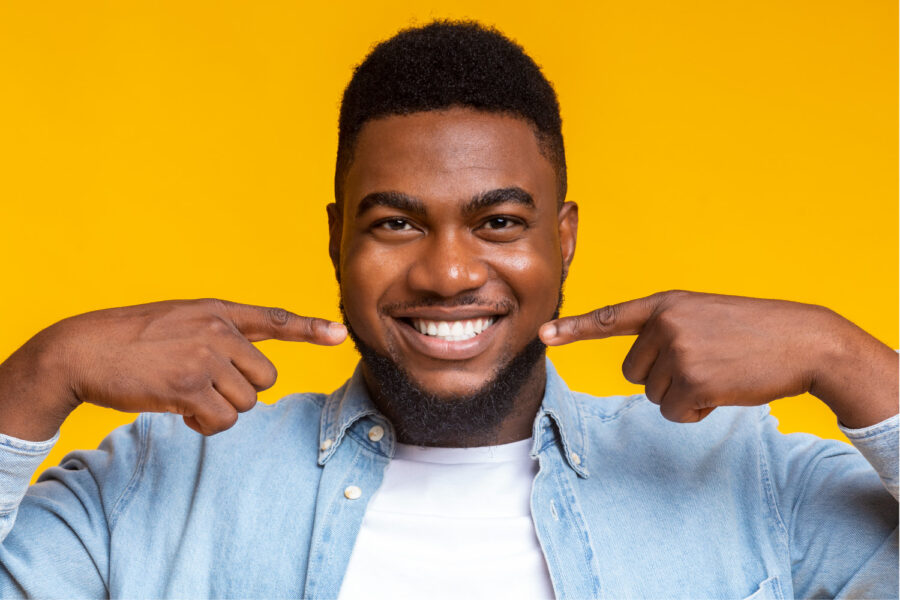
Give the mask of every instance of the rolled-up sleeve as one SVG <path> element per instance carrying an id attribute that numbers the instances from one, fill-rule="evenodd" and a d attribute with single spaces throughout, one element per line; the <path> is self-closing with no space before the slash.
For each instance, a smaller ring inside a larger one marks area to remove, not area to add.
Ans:
<path id="1" fill-rule="evenodd" d="M 32 476 L 43 461 L 59 438 L 59 431 L 49 440 L 36 442 L 24 440 L 0 434 L 0 541 L 4 540 L 14 524 L 19 505 L 26 493 Z"/>
<path id="2" fill-rule="evenodd" d="M 898 431 L 900 431 L 900 415 L 896 415 L 872 426 L 858 429 L 850 429 L 840 425 L 841 430 L 872 466 L 878 474 L 887 490 L 897 499 L 898 495 L 898 480 L 900 480 L 900 448 L 898 448 Z"/>

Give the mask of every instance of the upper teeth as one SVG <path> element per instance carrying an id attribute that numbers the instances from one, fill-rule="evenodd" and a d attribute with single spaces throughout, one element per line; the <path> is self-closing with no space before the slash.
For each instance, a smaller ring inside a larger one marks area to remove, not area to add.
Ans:
<path id="1" fill-rule="evenodd" d="M 486 318 L 482 318 L 458 321 L 439 321 L 420 319 L 412 319 L 413 326 L 421 333 L 425 335 L 437 337 L 443 340 L 452 341 L 460 341 L 470 339 L 479 334 L 486 329 L 496 320 L 493 316 Z"/>

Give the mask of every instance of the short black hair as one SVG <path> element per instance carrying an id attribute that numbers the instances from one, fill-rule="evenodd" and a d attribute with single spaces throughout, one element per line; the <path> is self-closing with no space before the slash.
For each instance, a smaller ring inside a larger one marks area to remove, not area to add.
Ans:
<path id="1" fill-rule="evenodd" d="M 490 112 L 507 114 L 527 120 L 533 127 L 541 152 L 554 166 L 557 176 L 558 203 L 564 202 L 567 187 L 566 164 L 559 106 L 555 91 L 538 66 L 519 45 L 494 29 L 472 21 L 451 21 L 441 20 L 419 27 L 402 30 L 393 37 L 378 44 L 356 69 L 343 95 L 340 112 L 338 148 L 335 175 L 335 198 L 339 206 L 342 202 L 344 177 L 352 162 L 355 143 L 364 124 L 371 120 L 391 115 L 403 115 L 460 106 Z"/>

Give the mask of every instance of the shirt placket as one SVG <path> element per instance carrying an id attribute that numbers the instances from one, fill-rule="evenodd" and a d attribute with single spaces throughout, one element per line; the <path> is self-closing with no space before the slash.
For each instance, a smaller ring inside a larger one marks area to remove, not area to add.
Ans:
<path id="1" fill-rule="evenodd" d="M 368 436 L 369 440 L 381 440 L 384 431 L 381 425 L 359 421 L 351 429 L 321 468 L 323 472 L 320 480 L 303 597 L 308 599 L 337 597 L 362 522 L 369 502 L 382 482 L 385 469 L 390 459 L 365 447 L 357 438 L 360 434 Z"/>
<path id="2" fill-rule="evenodd" d="M 556 597 L 560 599 L 600 598 L 601 594 L 600 569 L 597 555 L 594 551 L 577 491 L 578 475 L 570 466 L 564 455 L 565 451 L 552 426 L 549 417 L 545 416 L 541 428 L 541 448 L 537 456 L 540 467 L 532 488 L 531 510 L 537 536 L 544 554 Z"/>

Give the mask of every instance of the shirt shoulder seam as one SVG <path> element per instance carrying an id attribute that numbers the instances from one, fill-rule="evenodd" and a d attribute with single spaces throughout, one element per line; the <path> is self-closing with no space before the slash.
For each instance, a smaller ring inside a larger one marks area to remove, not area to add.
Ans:
<path id="1" fill-rule="evenodd" d="M 110 513 L 108 519 L 108 527 L 111 534 L 115 527 L 119 517 L 128 505 L 128 502 L 133 495 L 132 493 L 139 483 L 141 478 L 149 451 L 149 434 L 150 420 L 148 416 L 142 413 L 136 420 L 134 425 L 137 429 L 139 438 L 138 454 L 138 458 L 135 462 L 135 467 L 129 480 L 116 500 Z"/>
<path id="2" fill-rule="evenodd" d="M 599 413 L 590 409 L 589 403 L 582 400 L 584 394 L 578 394 L 575 399 L 576 405 L 580 413 L 587 417 L 598 420 L 602 422 L 607 422 L 615 420 L 619 418 L 631 410 L 641 402 L 644 398 L 644 394 L 637 394 L 625 397 L 621 406 L 611 413 Z M 591 396 L 591 400 L 603 400 L 604 398 Z"/>
<path id="3" fill-rule="evenodd" d="M 760 479 L 760 483 L 766 496 L 767 503 L 771 508 L 773 518 L 775 527 L 789 553 L 790 549 L 790 539 L 789 530 L 781 514 L 779 506 L 778 498 L 774 490 L 766 450 L 764 446 L 763 436 L 760 427 L 763 423 L 765 416 L 769 413 L 765 412 L 757 422 L 756 432 L 758 459 Z"/>

